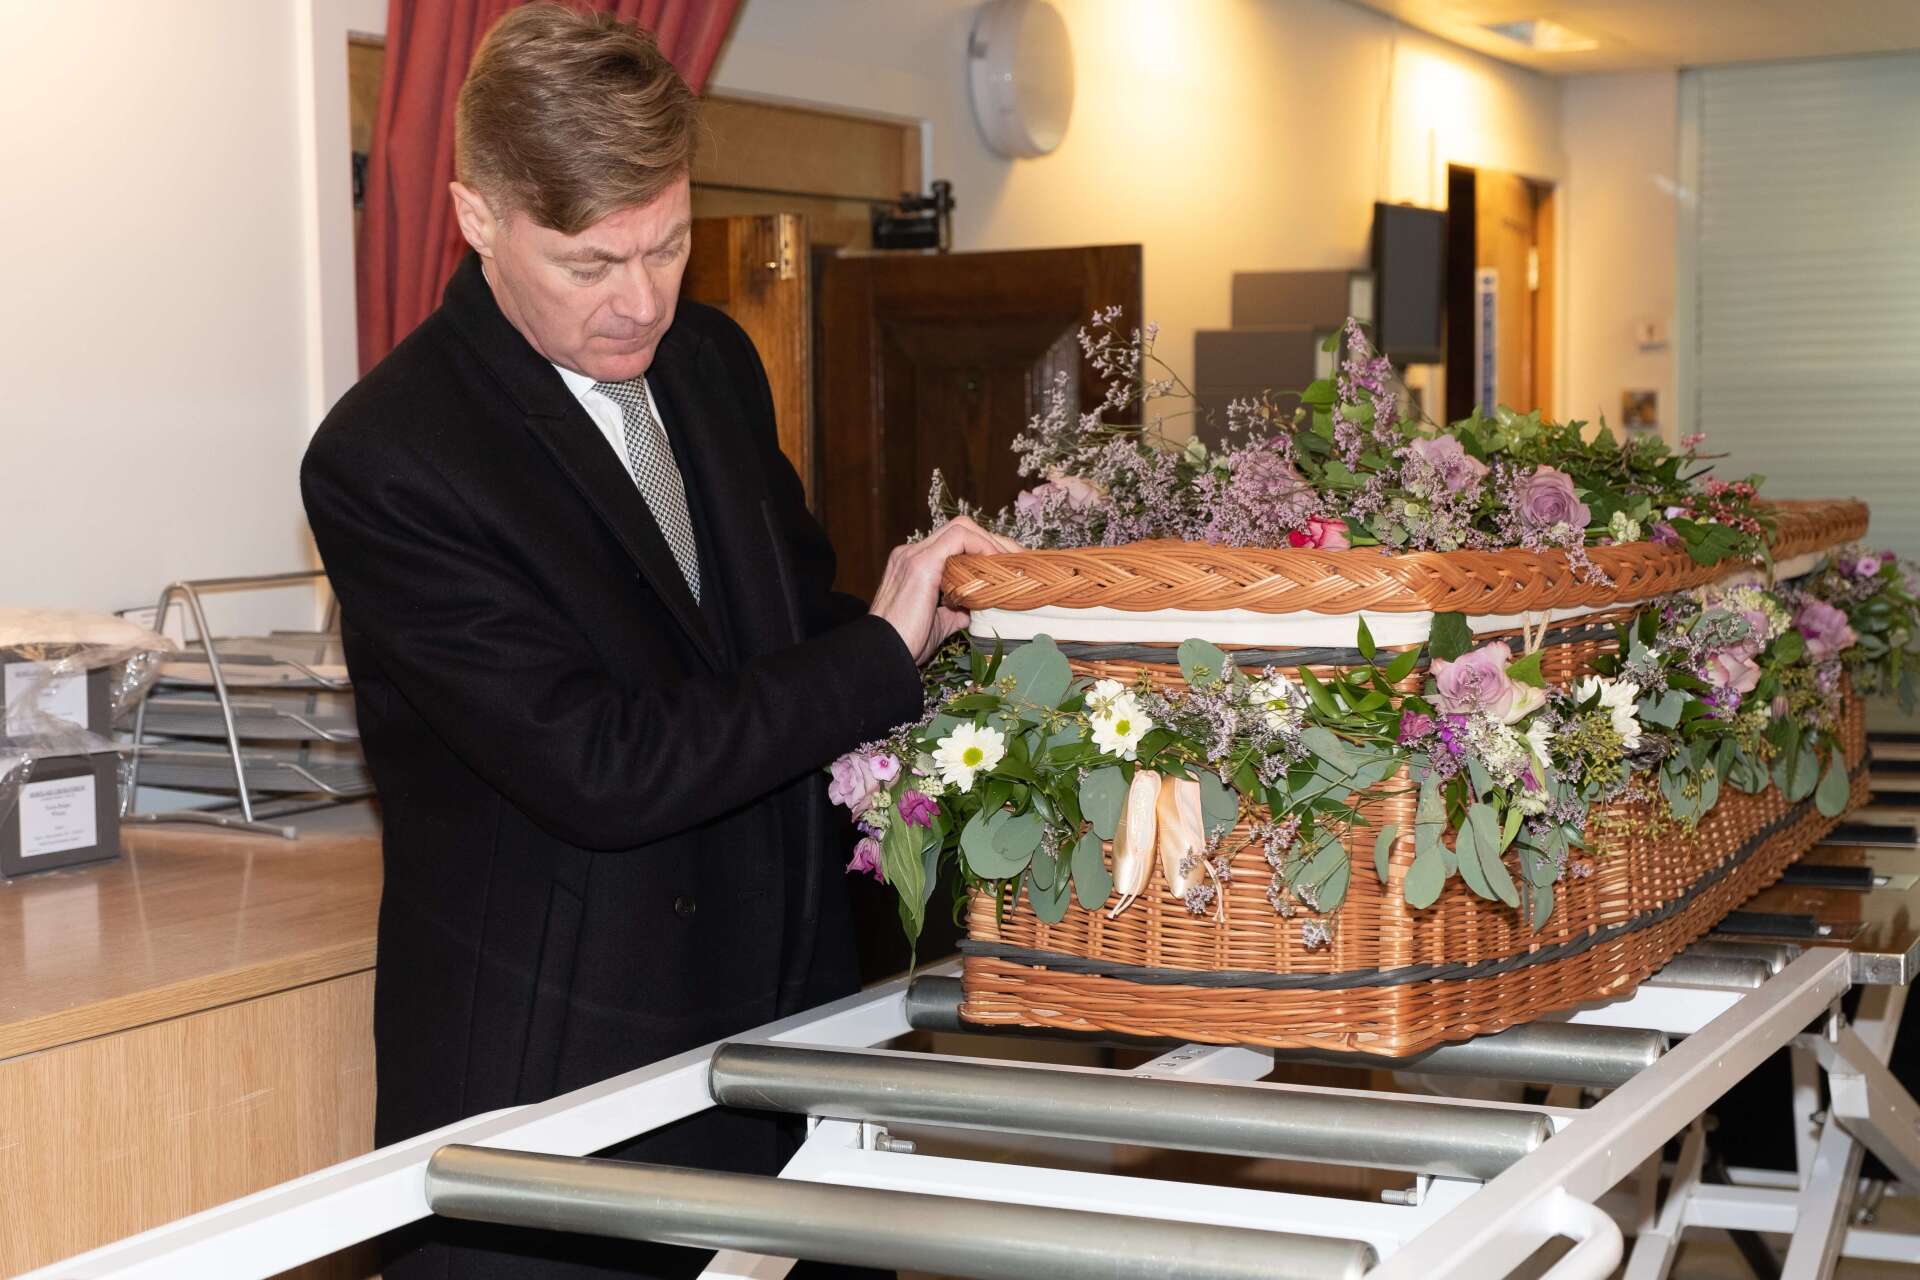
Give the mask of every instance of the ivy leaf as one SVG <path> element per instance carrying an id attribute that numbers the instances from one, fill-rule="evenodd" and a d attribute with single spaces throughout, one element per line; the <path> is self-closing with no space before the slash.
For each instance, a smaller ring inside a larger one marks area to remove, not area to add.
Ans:
<path id="1" fill-rule="evenodd" d="M 1014 679 L 1013 701 L 1051 708 L 1056 706 L 1066 697 L 1072 682 L 1071 666 L 1050 637 L 1042 635 L 1015 650 L 1004 659 L 999 673 Z"/>
<path id="2" fill-rule="evenodd" d="M 1108 765 L 1090 772 L 1079 784 L 1079 801 L 1084 815 L 1100 839 L 1112 840 L 1127 792 L 1127 783 L 1118 766 Z"/>
<path id="3" fill-rule="evenodd" d="M 1208 769 L 1198 772 L 1205 835 L 1209 842 L 1231 828 L 1238 821 L 1240 809 L 1240 793 Z"/>
<path id="4" fill-rule="evenodd" d="M 1182 675 L 1189 685 L 1195 688 L 1204 688 L 1231 677 L 1232 665 L 1225 653 L 1215 645 L 1200 639 L 1189 639 L 1178 645 L 1177 656 Z"/>
<path id="5" fill-rule="evenodd" d="M 1431 629 L 1428 648 L 1434 658 L 1450 661 L 1457 659 L 1473 647 L 1474 636 L 1464 615 L 1459 613 L 1441 613 L 1435 615 Z"/>
<path id="6" fill-rule="evenodd" d="M 1850 783 L 1844 758 L 1839 748 L 1835 747 L 1831 750 L 1826 771 L 1819 783 L 1814 796 L 1815 806 L 1821 814 L 1828 817 L 1838 817 L 1846 810 L 1850 796 Z"/>
<path id="7" fill-rule="evenodd" d="M 1071 859 L 1071 877 L 1075 893 L 1082 907 L 1090 911 L 1098 910 L 1105 904 L 1112 891 L 1111 875 L 1104 862 L 1101 837 L 1089 829 L 1074 846 Z"/>
<path id="8" fill-rule="evenodd" d="M 1393 844 L 1398 834 L 1398 824 L 1390 824 L 1379 832 L 1376 838 L 1374 850 L 1374 862 L 1377 878 L 1383 887 L 1388 884 L 1390 872 L 1390 857 Z"/>
<path id="9" fill-rule="evenodd" d="M 1536 688 L 1543 688 L 1545 683 L 1541 667 L 1542 654 L 1539 650 L 1527 654 L 1509 664 L 1507 674 L 1512 679 Z"/>

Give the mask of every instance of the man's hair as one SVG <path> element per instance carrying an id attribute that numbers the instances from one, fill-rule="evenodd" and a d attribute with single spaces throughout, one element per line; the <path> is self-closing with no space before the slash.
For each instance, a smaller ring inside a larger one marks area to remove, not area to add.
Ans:
<path id="1" fill-rule="evenodd" d="M 509 11 L 486 33 L 459 93 L 455 124 L 455 169 L 458 180 L 482 194 L 502 218 L 523 213 L 542 226 L 573 236 L 618 209 L 649 203 L 689 170 L 695 146 L 697 99 L 649 34 L 608 14 L 584 12 L 555 3 L 533 3 Z"/>

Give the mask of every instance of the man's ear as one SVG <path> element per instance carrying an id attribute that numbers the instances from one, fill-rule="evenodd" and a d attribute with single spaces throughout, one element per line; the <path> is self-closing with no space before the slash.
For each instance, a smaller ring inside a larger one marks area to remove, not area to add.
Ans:
<path id="1" fill-rule="evenodd" d="M 478 192 L 457 181 L 451 181 L 449 188 L 459 226 L 467 242 L 484 260 L 493 257 L 492 246 L 501 224 L 485 198 Z"/>

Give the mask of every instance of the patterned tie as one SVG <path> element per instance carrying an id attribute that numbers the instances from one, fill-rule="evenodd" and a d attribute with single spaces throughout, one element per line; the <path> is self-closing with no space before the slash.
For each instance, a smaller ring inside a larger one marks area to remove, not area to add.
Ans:
<path id="1" fill-rule="evenodd" d="M 615 402 L 621 408 L 628 465 L 632 476 L 667 541 L 696 601 L 700 599 L 700 569 L 684 481 L 663 428 L 654 413 L 644 377 L 616 383 L 595 382 L 592 388 Z"/>

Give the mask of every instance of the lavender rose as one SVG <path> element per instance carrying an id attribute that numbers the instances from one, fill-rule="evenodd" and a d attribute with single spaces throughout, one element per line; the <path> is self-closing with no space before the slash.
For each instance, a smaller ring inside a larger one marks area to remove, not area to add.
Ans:
<path id="1" fill-rule="evenodd" d="M 1532 529 L 1548 529 L 1563 523 L 1575 531 L 1584 531 L 1591 521 L 1590 509 L 1578 500 L 1571 477 L 1553 467 L 1541 466 L 1525 481 L 1520 490 L 1518 514 L 1523 524 Z"/>
<path id="2" fill-rule="evenodd" d="M 1410 455 L 1431 470 L 1442 488 L 1448 495 L 1457 495 L 1477 485 L 1488 472 L 1487 466 L 1467 453 L 1456 436 L 1444 435 L 1436 437 L 1415 439 L 1410 446 Z"/>
<path id="3" fill-rule="evenodd" d="M 1750 657 L 1729 649 L 1714 654 L 1707 660 L 1705 677 L 1712 686 L 1721 689 L 1729 689 L 1738 694 L 1750 693 L 1757 685 L 1761 673 L 1759 665 Z"/>
<path id="4" fill-rule="evenodd" d="M 864 813 L 871 805 L 880 785 L 867 758 L 857 753 L 850 753 L 835 760 L 830 766 L 831 778 L 828 788 L 828 797 L 831 803 L 843 805 L 856 817 Z"/>
<path id="5" fill-rule="evenodd" d="M 882 848 L 879 841 L 871 837 L 866 837 L 857 842 L 850 860 L 846 867 L 847 873 L 865 872 L 884 884 L 885 878 L 882 857 Z"/>
<path id="6" fill-rule="evenodd" d="M 1055 471 L 1050 473 L 1046 481 L 1019 494 L 1015 500 L 1016 511 L 1023 515 L 1037 518 L 1051 502 L 1061 502 L 1070 510 L 1081 511 L 1103 500 L 1106 495 L 1098 486 L 1082 477 Z"/>
<path id="7" fill-rule="evenodd" d="M 1824 662 L 1837 657 L 1856 643 L 1857 637 L 1843 612 L 1831 604 L 1817 600 L 1808 600 L 1801 607 L 1794 619 L 1795 626 L 1805 638 L 1808 654 L 1817 662 Z"/>
<path id="8" fill-rule="evenodd" d="M 1452 715 L 1480 713 L 1505 723 L 1516 700 L 1516 685 L 1505 671 L 1512 655 L 1504 642 L 1492 641 L 1454 660 L 1434 659 L 1431 667 L 1437 683 L 1436 707 L 1444 713 Z"/>

